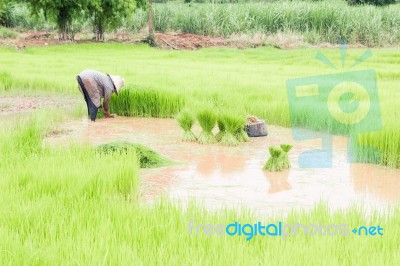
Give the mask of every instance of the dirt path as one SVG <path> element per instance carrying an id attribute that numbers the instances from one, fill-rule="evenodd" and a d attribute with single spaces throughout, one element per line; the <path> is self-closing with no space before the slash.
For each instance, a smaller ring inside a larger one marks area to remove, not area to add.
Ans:
<path id="1" fill-rule="evenodd" d="M 79 103 L 79 99 L 77 97 L 67 96 L 0 96 L 0 116 L 5 115 L 10 115 L 19 113 L 24 112 L 31 112 L 37 109 L 54 107 L 59 108 L 67 108 L 75 105 Z"/>

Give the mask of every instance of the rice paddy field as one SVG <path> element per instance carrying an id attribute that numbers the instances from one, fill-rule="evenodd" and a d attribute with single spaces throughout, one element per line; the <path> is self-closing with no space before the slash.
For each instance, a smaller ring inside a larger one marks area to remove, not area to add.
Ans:
<path id="1" fill-rule="evenodd" d="M 400 4 L 381 7 L 348 5 L 343 1 L 274 1 L 270 3 L 213 4 L 154 3 L 154 25 L 157 32 L 171 31 L 227 37 L 237 35 L 294 35 L 315 46 L 285 50 L 269 46 L 247 49 L 216 47 L 197 50 L 165 50 L 141 44 L 105 43 L 66 44 L 19 48 L 0 47 L 0 265 L 355 265 L 400 265 L 400 219 L 399 215 L 400 183 L 400 67 Z M 375 114 L 363 128 L 374 130 L 354 134 L 354 128 L 335 122 L 329 106 L 334 102 L 329 96 L 295 102 L 288 88 L 297 82 L 329 84 L 330 77 L 353 80 L 358 75 L 358 83 L 374 89 L 368 96 L 340 99 L 348 113 L 365 104 L 373 109 Z M 86 68 L 124 77 L 125 85 L 118 95 L 112 95 L 110 110 L 118 117 L 105 119 L 100 112 L 95 123 L 88 122 L 85 103 L 76 83 L 76 76 Z M 333 136 L 333 167 L 324 169 L 304 169 L 299 166 L 301 151 L 323 147 L 324 140 L 293 140 L 296 130 L 312 131 L 312 136 Z M 0 38 L 15 39 L 25 29 L 54 30 L 54 25 L 41 16 L 29 17 L 27 6 L 18 3 L 11 11 L 12 29 L 0 28 Z M 266 121 L 269 135 L 262 138 L 249 138 L 243 129 L 248 115 Z M 137 32 L 145 28 L 148 13 L 139 9 L 134 15 L 125 19 L 118 30 Z M 350 48 L 321 48 L 325 42 L 333 46 L 344 39 L 350 44 Z M 353 162 L 347 162 L 347 135 L 352 141 Z M 220 234 L 220 226 L 233 229 Z M 89 27 L 88 21 L 81 21 L 82 28 Z"/>
<path id="2" fill-rule="evenodd" d="M 155 50 L 143 45 L 132 46 L 121 44 L 90 44 L 81 46 L 69 45 L 40 48 L 28 48 L 23 53 L 10 49 L 1 48 L 0 87 L 4 93 L 11 94 L 21 90 L 31 93 L 57 93 L 79 95 L 74 80 L 81 69 L 90 68 L 102 70 L 112 69 L 127 79 L 126 89 L 122 91 L 120 96 L 113 98 L 111 110 L 122 116 L 174 117 L 185 107 L 196 113 L 211 109 L 215 114 L 226 112 L 240 115 L 253 114 L 265 119 L 270 124 L 290 127 L 289 104 L 286 88 L 286 83 L 289 79 L 332 74 L 348 71 L 349 67 L 364 53 L 366 49 L 348 49 L 344 68 L 339 71 L 323 64 L 314 58 L 319 51 L 339 67 L 342 63 L 339 49 L 311 49 L 281 50 L 269 47 L 247 50 L 240 50 L 224 48 L 214 48 L 195 51 L 175 51 Z M 380 163 L 395 168 L 400 167 L 400 139 L 397 100 L 400 93 L 397 89 L 400 72 L 395 69 L 400 60 L 396 47 L 383 49 L 372 49 L 372 57 L 350 71 L 370 69 L 376 70 L 379 103 L 381 111 L 382 128 L 377 131 L 360 134 L 357 138 L 357 157 L 360 161 Z M 313 112 L 314 105 L 305 104 L 296 109 L 295 125 L 312 129 L 326 131 L 338 134 L 348 134 L 348 129 L 329 122 L 329 118 L 322 112 Z M 381 153 L 377 160 L 375 153 L 362 148 L 367 145 Z M 321 101 L 321 109 L 327 103 Z"/>

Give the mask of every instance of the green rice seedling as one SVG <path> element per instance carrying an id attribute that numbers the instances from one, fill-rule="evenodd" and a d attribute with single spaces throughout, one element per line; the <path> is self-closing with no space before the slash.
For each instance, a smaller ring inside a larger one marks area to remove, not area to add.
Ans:
<path id="1" fill-rule="evenodd" d="M 234 116 L 230 115 L 225 115 L 221 118 L 225 126 L 225 133 L 222 137 L 221 140 L 221 144 L 228 146 L 235 146 L 239 144 L 239 141 L 235 135 L 236 132 L 241 128 L 242 124 L 242 120 Z"/>
<path id="2" fill-rule="evenodd" d="M 13 82 L 13 80 L 11 74 L 7 72 L 0 72 L 0 90 L 10 90 L 12 86 Z"/>
<path id="3" fill-rule="evenodd" d="M 282 157 L 284 152 L 283 151 L 281 148 L 277 147 L 270 147 L 269 150 L 271 156 L 266 163 L 263 168 L 265 170 L 267 170 L 271 172 L 278 172 L 283 170 L 284 168 Z"/>
<path id="4" fill-rule="evenodd" d="M 126 116 L 154 117 L 167 118 L 172 118 L 182 109 L 185 104 L 184 97 L 173 93 L 153 90 L 151 89 L 145 89 L 128 87 L 122 90 L 121 91 L 118 96 L 113 93 L 110 107 L 111 111 L 116 114 Z"/>
<path id="5" fill-rule="evenodd" d="M 242 125 L 237 131 L 236 129 L 235 136 L 239 142 L 245 142 L 249 141 L 249 138 L 246 131 L 244 129 L 244 124 L 242 124 Z"/>
<path id="6" fill-rule="evenodd" d="M 172 163 L 169 159 L 163 157 L 154 151 L 144 146 L 127 142 L 112 142 L 104 144 L 97 147 L 96 150 L 101 153 L 105 154 L 116 153 L 125 154 L 131 151 L 136 152 L 137 157 L 140 164 L 140 168 L 154 168 L 159 167 L 166 166 Z"/>
<path id="7" fill-rule="evenodd" d="M 205 110 L 198 113 L 197 118 L 198 121 L 202 129 L 202 131 L 198 139 L 198 142 L 202 144 L 211 144 L 216 143 L 216 141 L 215 137 L 212 132 L 213 129 L 216 123 L 217 119 L 216 115 L 211 111 L 209 110 Z"/>
<path id="8" fill-rule="evenodd" d="M 291 166 L 288 155 L 288 153 L 292 148 L 293 146 L 289 144 L 281 144 L 280 146 L 283 152 L 282 156 L 282 160 L 283 168 L 285 169 L 289 169 Z"/>
<path id="9" fill-rule="evenodd" d="M 182 138 L 182 141 L 193 142 L 197 141 L 197 137 L 195 135 L 192 130 L 192 128 L 195 122 L 195 119 L 191 112 L 190 112 L 186 110 L 184 111 L 183 111 L 178 115 L 176 119 L 177 119 L 178 123 L 180 126 L 184 131 Z"/>
<path id="10" fill-rule="evenodd" d="M 220 115 L 217 120 L 217 124 L 219 131 L 216 135 L 215 137 L 218 142 L 220 142 L 222 138 L 226 132 L 225 125 L 223 119 L 222 120 Z"/>

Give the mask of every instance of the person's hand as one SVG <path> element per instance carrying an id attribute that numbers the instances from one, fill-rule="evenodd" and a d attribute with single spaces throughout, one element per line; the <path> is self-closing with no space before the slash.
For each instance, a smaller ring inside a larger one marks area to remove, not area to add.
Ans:
<path id="1" fill-rule="evenodd" d="M 105 117 L 108 118 L 113 118 L 117 116 L 116 114 L 110 114 L 109 112 L 105 112 Z"/>

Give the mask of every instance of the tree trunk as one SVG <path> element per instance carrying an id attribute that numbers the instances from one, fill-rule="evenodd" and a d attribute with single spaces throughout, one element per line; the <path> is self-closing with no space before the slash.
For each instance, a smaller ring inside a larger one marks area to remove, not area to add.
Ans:
<path id="1" fill-rule="evenodd" d="M 61 8 L 59 11 L 57 20 L 57 24 L 59 31 L 59 41 L 64 41 L 69 39 L 69 29 L 70 25 L 68 10 L 65 8 Z"/>
<path id="2" fill-rule="evenodd" d="M 153 13 L 152 4 L 152 0 L 149 0 L 150 5 L 149 10 L 149 19 L 148 23 L 149 31 L 149 35 L 152 36 L 154 32 L 153 31 Z"/>

